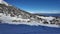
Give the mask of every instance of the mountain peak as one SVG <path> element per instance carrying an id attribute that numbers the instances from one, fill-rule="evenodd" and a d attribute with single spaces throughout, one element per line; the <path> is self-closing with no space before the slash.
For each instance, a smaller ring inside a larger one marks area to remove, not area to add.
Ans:
<path id="1" fill-rule="evenodd" d="M 4 0 L 0 0 L 0 4 L 5 4 L 7 6 L 12 6 L 10 5 L 6 2 Z"/>
<path id="2" fill-rule="evenodd" d="M 0 0 L 0 3 L 4 2 L 2 1 L 4 0 Z"/>

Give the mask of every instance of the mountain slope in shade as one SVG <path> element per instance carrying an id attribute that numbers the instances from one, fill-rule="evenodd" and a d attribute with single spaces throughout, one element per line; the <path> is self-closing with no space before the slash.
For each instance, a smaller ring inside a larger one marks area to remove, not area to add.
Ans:
<path id="1" fill-rule="evenodd" d="M 21 24 L 34 25 L 38 25 L 51 26 L 49 27 L 55 26 L 53 27 L 60 25 L 60 18 L 52 17 L 53 16 L 46 17 L 48 16 L 43 16 L 32 14 L 23 10 L 22 10 L 11 5 L 6 2 L 1 0 L 0 3 L 0 22 L 4 23 L 15 24 Z"/>

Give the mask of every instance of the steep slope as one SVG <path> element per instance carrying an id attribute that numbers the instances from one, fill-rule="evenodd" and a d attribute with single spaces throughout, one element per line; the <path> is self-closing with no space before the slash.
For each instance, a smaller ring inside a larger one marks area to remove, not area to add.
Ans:
<path id="1" fill-rule="evenodd" d="M 0 14 L 2 13 L 3 15 L 9 16 L 10 15 L 10 17 L 14 17 L 14 18 L 17 17 L 17 18 L 21 18 L 21 19 L 30 19 L 31 21 L 38 21 L 39 19 L 38 17 L 36 17 L 36 15 L 30 13 L 23 10 L 22 10 L 11 5 L 9 5 L 7 2 L 4 1 L 4 2 L 3 1 L 0 3 Z M 8 4 L 8 5 L 7 5 Z"/>
<path id="2" fill-rule="evenodd" d="M 32 14 L 23 10 L 22 10 L 11 5 L 6 2 L 1 0 L 0 3 L 0 22 L 6 23 L 4 22 L 8 23 L 9 23 L 9 22 L 13 24 L 13 23 L 17 24 L 21 24 L 21 23 L 25 24 L 29 23 L 28 24 L 40 25 L 41 24 L 47 25 L 52 24 L 57 25 L 55 24 L 60 23 L 60 18 L 56 19 L 55 17 L 49 17 L 41 15 L 36 14 Z M 17 23 L 17 22 L 18 22 L 19 23 Z M 23 23 L 23 22 L 24 22 L 25 23 Z"/>
<path id="3" fill-rule="evenodd" d="M 12 17 L 17 16 L 18 18 L 20 14 L 23 18 L 26 18 L 37 17 L 32 14 L 25 11 L 12 6 L 7 6 L 4 4 L 0 4 L 0 13 L 6 14 L 6 17 L 9 13 Z"/>

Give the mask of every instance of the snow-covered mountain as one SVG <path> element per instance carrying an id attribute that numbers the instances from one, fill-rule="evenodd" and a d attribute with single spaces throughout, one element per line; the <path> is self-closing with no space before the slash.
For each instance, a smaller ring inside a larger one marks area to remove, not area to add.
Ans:
<path id="1" fill-rule="evenodd" d="M 0 0 L 0 23 L 4 23 L 15 24 L 22 24 L 35 25 L 41 25 L 48 26 L 48 25 L 52 27 L 53 25 L 55 27 L 59 25 L 60 23 L 60 18 L 53 17 L 51 16 L 49 17 L 43 16 L 32 14 L 23 10 L 20 9 L 13 6 L 2 0 Z"/>
<path id="2" fill-rule="evenodd" d="M 7 6 L 12 6 L 10 5 L 6 2 L 4 0 L 0 0 L 0 4 L 5 4 Z"/>

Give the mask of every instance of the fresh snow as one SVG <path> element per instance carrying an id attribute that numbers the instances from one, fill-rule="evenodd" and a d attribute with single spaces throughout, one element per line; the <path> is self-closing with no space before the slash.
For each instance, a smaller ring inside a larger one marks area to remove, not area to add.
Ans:
<path id="1" fill-rule="evenodd" d="M 0 4 L 5 4 L 7 6 L 13 6 L 11 5 L 10 5 L 6 2 L 4 0 L 0 0 Z"/>
<path id="2" fill-rule="evenodd" d="M 10 14 L 7 16 L 4 14 L 0 13 L 0 20 L 2 20 L 2 23 L 14 24 L 19 25 L 17 24 L 21 24 L 32 25 L 30 26 L 34 25 L 39 26 L 39 25 L 43 26 L 54 27 L 59 27 L 58 25 L 46 24 L 41 23 L 43 22 L 39 23 L 35 21 L 31 22 L 26 22 L 30 20 L 31 19 L 24 19 L 15 17 L 11 17 Z M 47 19 L 48 21 L 53 19 L 53 17 L 42 17 L 40 18 Z M 27 21 L 25 22 L 12 22 L 12 20 L 16 20 Z"/>
<path id="3" fill-rule="evenodd" d="M 60 26 L 58 25 L 56 25 L 52 24 L 54 25 L 50 24 L 45 24 L 34 22 L 29 22 L 31 23 L 25 22 L 4 22 L 8 24 L 13 24 L 17 25 L 24 24 L 32 26 L 40 26 L 38 25 L 42 26 L 53 27 L 60 28 Z"/>

